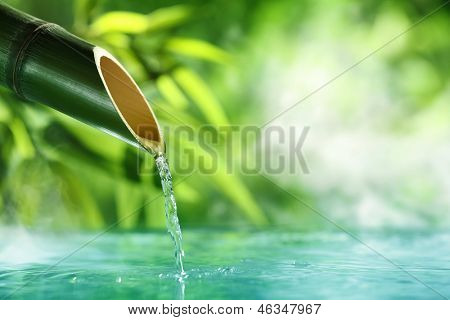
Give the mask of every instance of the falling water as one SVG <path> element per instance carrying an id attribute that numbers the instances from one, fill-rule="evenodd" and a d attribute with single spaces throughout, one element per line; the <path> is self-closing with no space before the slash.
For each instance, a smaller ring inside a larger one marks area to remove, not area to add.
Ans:
<path id="1" fill-rule="evenodd" d="M 185 274 L 182 261 L 184 254 L 182 247 L 182 235 L 180 226 L 177 214 L 177 208 L 176 201 L 174 195 L 172 183 L 172 178 L 167 160 L 164 154 L 161 154 L 156 157 L 156 164 L 161 180 L 164 195 L 165 199 L 165 211 L 167 228 L 174 242 L 175 246 L 175 257 L 178 270 L 181 276 L 184 276 Z"/>

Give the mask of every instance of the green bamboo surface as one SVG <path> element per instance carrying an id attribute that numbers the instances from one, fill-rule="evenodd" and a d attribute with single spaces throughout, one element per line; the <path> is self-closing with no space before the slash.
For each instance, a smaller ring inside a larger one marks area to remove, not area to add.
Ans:
<path id="1" fill-rule="evenodd" d="M 69 116 L 99 129 L 136 146 L 138 144 L 119 116 L 106 91 L 100 77 L 94 60 L 93 45 L 73 35 L 58 25 L 48 23 L 14 9 L 0 2 L 0 84 L 8 87 L 24 99 L 41 103 L 49 106 Z"/>

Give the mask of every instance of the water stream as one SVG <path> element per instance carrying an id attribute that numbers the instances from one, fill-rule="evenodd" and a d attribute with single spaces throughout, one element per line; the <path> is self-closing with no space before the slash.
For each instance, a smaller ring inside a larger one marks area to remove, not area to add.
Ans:
<path id="1" fill-rule="evenodd" d="M 172 178 L 167 160 L 164 154 L 161 154 L 156 157 L 156 165 L 161 179 L 162 187 L 165 199 L 165 212 L 167 229 L 173 240 L 175 245 L 175 258 L 178 271 L 181 276 L 185 276 L 185 272 L 183 266 L 183 259 L 184 253 L 182 247 L 182 234 L 177 213 L 177 206 L 173 190 Z"/>

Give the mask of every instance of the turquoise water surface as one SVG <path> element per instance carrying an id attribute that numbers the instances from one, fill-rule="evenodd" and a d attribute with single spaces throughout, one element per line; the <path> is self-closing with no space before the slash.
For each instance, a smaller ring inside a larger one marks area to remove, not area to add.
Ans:
<path id="1" fill-rule="evenodd" d="M 173 257 L 173 245 L 166 232 L 138 233 L 107 233 L 92 241 L 96 234 L 49 234 L 7 229 L 0 232 L 0 299 L 224 299 L 442 299 L 450 296 L 450 233 L 437 232 L 381 233 L 357 233 L 360 239 L 395 263 L 396 267 L 344 233 L 267 231 L 249 232 L 194 230 L 187 229 L 184 235 L 186 279 L 179 281 Z"/>

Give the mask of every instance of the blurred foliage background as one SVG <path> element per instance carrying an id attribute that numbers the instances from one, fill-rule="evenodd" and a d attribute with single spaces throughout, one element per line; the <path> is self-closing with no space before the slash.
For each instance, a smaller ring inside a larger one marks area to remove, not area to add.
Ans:
<path id="1" fill-rule="evenodd" d="M 261 125 L 283 110 L 410 26 L 440 5 L 443 1 L 361 1 L 344 0 L 322 1 L 239 1 L 77 0 L 7 0 L 8 4 L 42 19 L 57 23 L 79 36 L 108 49 L 124 64 L 145 92 L 163 126 L 187 124 L 195 129 L 203 125 Z M 311 173 L 297 175 L 281 174 L 271 178 L 310 205 L 346 225 L 370 227 L 403 227 L 448 226 L 450 222 L 450 154 L 448 142 L 450 137 L 450 37 L 450 12 L 448 5 L 353 70 L 273 123 L 282 126 L 312 127 L 304 150 Z M 124 229 L 159 228 L 165 226 L 162 197 L 144 206 L 160 193 L 160 186 L 154 175 L 140 173 L 137 150 L 117 140 L 43 106 L 20 101 L 6 89 L 0 89 L 0 218 L 3 223 L 55 229 L 97 229 L 110 225 L 140 208 L 135 214 L 119 223 L 118 227 Z M 226 163 L 220 160 L 218 174 L 210 175 L 195 174 L 175 187 L 182 226 L 260 226 L 269 225 L 304 228 L 322 228 L 328 225 L 308 208 L 260 176 L 227 175 L 224 170 Z M 195 141 L 186 146 L 169 135 L 166 139 L 169 147 L 169 157 L 176 160 L 178 155 L 170 151 L 185 147 L 194 148 L 197 157 L 206 153 Z M 175 183 L 184 177 L 175 176 Z"/>

